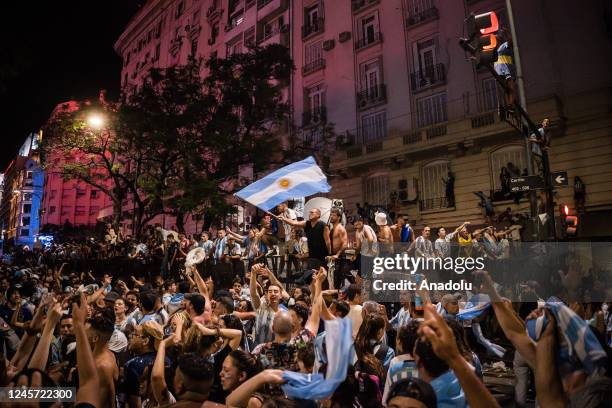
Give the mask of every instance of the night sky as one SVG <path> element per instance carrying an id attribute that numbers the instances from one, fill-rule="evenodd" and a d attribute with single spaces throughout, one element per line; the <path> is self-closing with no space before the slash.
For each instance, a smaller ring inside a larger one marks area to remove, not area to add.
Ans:
<path id="1" fill-rule="evenodd" d="M 122 0 L 84 1 L 60 0 L 35 2 L 3 2 L 19 4 L 3 5 L 1 13 L 3 17 L 0 27 L 2 42 L 2 55 L 0 59 L 0 102 L 2 117 L 0 160 L 0 173 L 14 157 L 29 132 L 36 131 L 43 125 L 56 104 L 71 99 L 96 98 L 100 89 L 107 89 L 110 98 L 118 97 L 120 81 L 121 60 L 114 52 L 113 45 L 131 17 L 145 0 Z"/>

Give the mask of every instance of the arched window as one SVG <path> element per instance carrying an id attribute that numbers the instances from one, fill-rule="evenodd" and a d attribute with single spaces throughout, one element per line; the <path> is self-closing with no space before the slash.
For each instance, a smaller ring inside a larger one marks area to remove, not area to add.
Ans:
<path id="1" fill-rule="evenodd" d="M 492 180 L 491 185 L 493 190 L 496 191 L 501 190 L 500 174 L 503 167 L 508 168 L 510 162 L 511 167 L 515 169 L 514 173 L 510 171 L 511 176 L 517 176 L 521 174 L 526 167 L 525 152 L 525 148 L 523 145 L 515 144 L 501 147 L 491 152 L 490 159 L 491 165 L 491 178 Z M 520 174 L 515 174 L 517 170 Z"/>
<path id="2" fill-rule="evenodd" d="M 371 205 L 386 207 L 389 202 L 389 198 L 390 194 L 389 189 L 389 180 L 387 174 L 376 173 L 366 178 L 363 185 L 363 197 L 364 203 L 367 203 Z"/>
<path id="3" fill-rule="evenodd" d="M 449 165 L 449 160 L 437 160 L 424 165 L 421 170 L 421 186 L 420 190 L 421 196 L 420 202 L 421 210 L 429 210 L 448 207 L 448 202 L 446 198 L 446 185 L 445 181 L 448 177 Z"/>

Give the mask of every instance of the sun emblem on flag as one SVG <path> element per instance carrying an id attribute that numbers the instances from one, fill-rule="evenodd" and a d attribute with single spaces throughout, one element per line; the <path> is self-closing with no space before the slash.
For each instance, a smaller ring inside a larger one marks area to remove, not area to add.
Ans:
<path id="1" fill-rule="evenodd" d="M 286 189 L 291 185 L 290 180 L 286 178 L 281 178 L 278 182 L 278 184 L 281 188 Z"/>

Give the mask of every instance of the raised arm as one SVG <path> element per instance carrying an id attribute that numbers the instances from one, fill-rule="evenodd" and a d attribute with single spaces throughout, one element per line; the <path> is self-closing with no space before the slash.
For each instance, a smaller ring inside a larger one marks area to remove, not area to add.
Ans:
<path id="1" fill-rule="evenodd" d="M 230 348 L 233 350 L 237 349 L 240 346 L 243 334 L 241 330 L 224 328 L 222 329 L 215 329 L 207 327 L 199 323 L 195 323 L 197 327 L 204 336 L 219 336 L 223 338 L 228 340 Z"/>
<path id="2" fill-rule="evenodd" d="M 226 399 L 226 403 L 228 407 L 237 407 L 242 408 L 247 406 L 252 395 L 255 393 L 266 384 L 281 384 L 285 381 L 282 379 L 283 371 L 281 370 L 274 370 L 268 369 L 247 380 L 232 392 Z"/>
<path id="3" fill-rule="evenodd" d="M 61 303 L 58 302 L 53 304 L 49 311 L 41 337 L 28 366 L 28 368 L 35 368 L 45 372 L 49 354 L 51 341 L 54 330 L 61 317 Z"/>
<path id="4" fill-rule="evenodd" d="M 314 277 L 314 285 L 313 300 L 312 309 L 309 317 L 304 327 L 309 330 L 315 337 L 318 332 L 320 321 L 321 306 L 320 303 L 324 303 L 322 293 L 322 286 L 323 282 L 327 279 L 327 273 L 324 267 L 320 267 L 318 272 Z"/>
<path id="5" fill-rule="evenodd" d="M 251 298 L 252 303 L 255 310 L 259 308 L 261 304 L 261 299 L 257 290 L 257 275 L 262 266 L 261 264 L 255 264 L 251 269 L 251 274 L 249 286 L 249 290 Z"/>
<path id="6" fill-rule="evenodd" d="M 519 353 L 523 356 L 530 367 L 535 368 L 535 363 L 536 351 L 534 342 L 528 337 L 524 323 L 507 302 L 504 302 L 494 287 L 493 282 L 489 274 L 483 271 L 479 273 L 483 276 L 483 289 L 489 296 L 491 300 L 493 308 L 499 324 L 507 338 L 514 346 Z"/>
<path id="7" fill-rule="evenodd" d="M 465 394 L 470 407 L 475 408 L 498 408 L 500 407 L 496 400 L 483 383 L 475 374 L 472 367 L 468 364 L 466 360 L 460 355 L 453 332 L 443 318 L 435 311 L 435 307 L 430 303 L 425 305 L 425 320 L 422 324 L 419 330 L 431 343 L 433 350 L 438 357 L 446 362 L 456 375 Z"/>
<path id="8" fill-rule="evenodd" d="M 538 392 L 536 397 L 539 403 L 542 408 L 556 408 L 566 407 L 568 402 L 565 398 L 563 387 L 556 365 L 556 353 L 558 349 L 557 345 L 556 322 L 554 317 L 550 312 L 546 311 L 548 323 L 542 334 L 541 339 L 537 342 L 536 351 L 535 381 Z"/>
<path id="9" fill-rule="evenodd" d="M 276 218 L 281 221 L 290 225 L 290 226 L 304 228 L 306 224 L 306 221 L 299 221 L 290 219 L 285 217 L 281 215 Z"/>
<path id="10" fill-rule="evenodd" d="M 76 351 L 77 359 L 77 366 L 79 378 L 79 386 L 76 397 L 76 405 L 82 404 L 89 404 L 95 407 L 98 402 L 99 388 L 99 379 L 92 351 L 89 345 L 88 338 L 85 329 L 85 322 L 87 318 L 87 310 L 88 308 L 85 295 L 81 292 L 80 305 L 72 304 L 72 311 L 77 347 Z"/>
<path id="11" fill-rule="evenodd" d="M 165 379 L 165 364 L 166 346 L 178 343 L 177 333 L 173 333 L 167 338 L 160 342 L 151 374 L 151 385 L 154 397 L 157 403 L 160 405 L 166 402 L 168 398 L 167 395 L 167 385 Z"/>
<path id="12" fill-rule="evenodd" d="M 290 298 L 290 296 L 286 290 L 285 289 L 284 284 L 282 284 L 270 269 L 266 267 L 263 267 L 262 270 L 266 275 L 269 279 L 271 283 L 277 286 L 281 289 L 281 294 L 282 298 L 286 300 Z"/>

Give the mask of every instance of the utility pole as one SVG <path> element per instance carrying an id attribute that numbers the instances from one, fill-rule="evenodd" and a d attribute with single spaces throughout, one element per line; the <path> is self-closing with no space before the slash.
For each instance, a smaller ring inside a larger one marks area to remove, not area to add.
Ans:
<path id="1" fill-rule="evenodd" d="M 506 7 L 511 33 L 513 45 L 514 62 L 517 76 L 517 83 L 519 90 L 519 96 L 520 106 L 525 115 L 527 112 L 527 105 L 526 98 L 520 53 L 519 44 L 515 28 L 512 4 L 511 0 L 506 0 Z M 536 191 L 534 190 L 529 191 L 530 211 L 530 215 L 532 223 L 532 233 L 533 241 L 539 241 L 539 226 Z M 533 176 L 534 172 L 532 158 L 531 146 L 529 140 L 529 134 L 524 135 L 525 153 L 528 174 Z M 547 187 L 550 181 L 545 180 Z M 530 129 L 528 123 L 526 128 Z"/>

